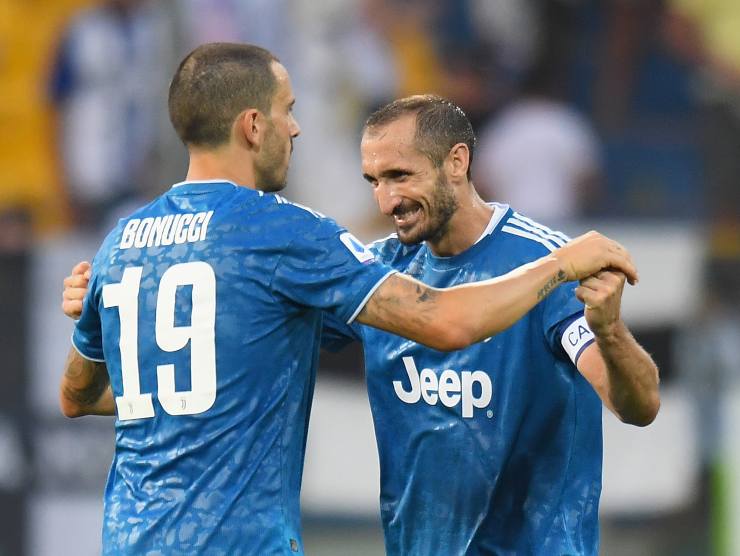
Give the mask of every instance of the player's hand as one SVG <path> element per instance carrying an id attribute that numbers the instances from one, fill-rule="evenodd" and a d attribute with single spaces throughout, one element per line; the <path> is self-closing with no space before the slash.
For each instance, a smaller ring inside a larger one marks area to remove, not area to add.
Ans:
<path id="1" fill-rule="evenodd" d="M 575 290 L 576 297 L 585 304 L 585 317 L 592 331 L 598 336 L 608 335 L 615 325 L 620 322 L 621 302 L 622 294 L 626 277 L 623 273 L 615 271 L 602 271 L 580 281 L 580 285 Z"/>
<path id="2" fill-rule="evenodd" d="M 86 261 L 82 261 L 73 268 L 71 274 L 63 280 L 64 287 L 62 299 L 62 309 L 65 315 L 73 319 L 78 319 L 81 314 L 83 306 L 83 301 L 86 294 L 91 273 L 91 267 L 90 263 Z"/>
<path id="3" fill-rule="evenodd" d="M 635 284 L 638 280 L 637 270 L 632 261 L 629 252 L 617 242 L 595 231 L 591 231 L 576 238 L 557 250 L 553 254 L 558 260 L 568 280 L 582 280 L 602 270 L 616 270 L 622 272 L 630 284 Z"/>

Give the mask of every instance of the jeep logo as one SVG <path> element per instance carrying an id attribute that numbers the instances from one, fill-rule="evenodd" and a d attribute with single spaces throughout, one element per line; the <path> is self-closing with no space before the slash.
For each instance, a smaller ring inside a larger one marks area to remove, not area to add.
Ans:
<path id="1" fill-rule="evenodd" d="M 474 408 L 484 408 L 490 403 L 492 396 L 492 384 L 488 374 L 482 371 L 463 371 L 459 373 L 452 369 L 444 370 L 438 378 L 435 372 L 431 369 L 423 369 L 420 374 L 416 367 L 413 357 L 403 357 L 403 362 L 408 376 L 410 389 L 405 390 L 401 381 L 393 381 L 395 393 L 404 403 L 413 404 L 422 399 L 429 405 L 436 405 L 439 400 L 445 407 L 454 407 L 462 401 L 462 418 L 469 418 L 473 416 Z M 474 396 L 473 389 L 476 383 L 480 385 L 480 396 Z"/>

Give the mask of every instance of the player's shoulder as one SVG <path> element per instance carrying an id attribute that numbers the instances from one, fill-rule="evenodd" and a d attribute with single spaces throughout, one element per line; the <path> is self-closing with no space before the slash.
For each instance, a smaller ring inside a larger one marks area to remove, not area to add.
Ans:
<path id="1" fill-rule="evenodd" d="M 381 262 L 392 265 L 397 262 L 411 258 L 423 247 L 422 243 L 410 245 L 403 244 L 399 239 L 396 233 L 392 233 L 384 237 L 370 242 L 367 246 L 368 250 Z"/>
<path id="2" fill-rule="evenodd" d="M 529 254 L 533 257 L 539 257 L 547 254 L 565 245 L 571 238 L 563 233 L 511 209 L 504 217 L 501 228 L 501 236 L 504 241 L 525 254 Z"/>
<path id="3" fill-rule="evenodd" d="M 264 205 L 266 210 L 272 217 L 276 224 L 290 230 L 293 235 L 313 231 L 321 235 L 332 234 L 345 230 L 334 219 L 310 207 L 288 199 L 282 195 L 271 193 L 262 196 L 261 201 Z"/>
<path id="4" fill-rule="evenodd" d="M 287 215 L 295 215 L 296 218 L 303 219 L 309 222 L 314 222 L 318 220 L 333 220 L 322 213 L 312 208 L 297 202 L 290 200 L 283 196 L 276 193 L 262 194 L 262 200 L 265 204 L 273 206 L 279 211 Z"/>

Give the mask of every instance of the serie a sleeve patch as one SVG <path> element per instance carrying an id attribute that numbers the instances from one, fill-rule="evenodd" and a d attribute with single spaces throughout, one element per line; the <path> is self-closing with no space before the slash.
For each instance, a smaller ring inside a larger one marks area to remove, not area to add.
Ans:
<path id="1" fill-rule="evenodd" d="M 579 357 L 583 350 L 596 339 L 588 324 L 584 315 L 571 323 L 565 330 L 561 338 L 561 343 L 564 349 L 574 364 L 576 364 Z"/>
<path id="2" fill-rule="evenodd" d="M 373 253 L 361 242 L 350 233 L 348 232 L 344 232 L 339 237 L 340 240 L 344 245 L 359 262 L 363 263 L 374 259 Z"/>

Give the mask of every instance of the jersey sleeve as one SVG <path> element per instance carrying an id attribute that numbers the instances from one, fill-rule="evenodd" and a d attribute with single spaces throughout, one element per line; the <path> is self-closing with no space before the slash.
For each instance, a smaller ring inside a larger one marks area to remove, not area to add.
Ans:
<path id="1" fill-rule="evenodd" d="M 103 350 L 101 320 L 98 307 L 99 293 L 99 289 L 98 285 L 99 281 L 96 271 L 95 264 L 93 264 L 92 274 L 88 288 L 88 292 L 83 302 L 83 308 L 80 318 L 77 322 L 72 337 L 72 343 L 75 348 L 84 358 L 95 361 L 104 361 L 104 355 Z"/>
<path id="2" fill-rule="evenodd" d="M 322 326 L 321 345 L 322 348 L 332 352 L 337 352 L 339 351 L 354 341 L 361 341 L 361 336 L 358 329 L 360 325 L 356 322 L 348 324 L 338 319 L 330 313 L 324 313 Z"/>
<path id="3" fill-rule="evenodd" d="M 583 350 L 596 339 L 588 325 L 584 316 L 584 305 L 575 297 L 576 282 L 569 282 L 556 289 L 546 300 L 543 304 L 543 320 L 544 332 L 551 350 L 562 357 L 568 357 L 575 366 Z"/>
<path id="4" fill-rule="evenodd" d="M 374 255 L 353 236 L 330 219 L 308 216 L 309 221 L 295 222 L 293 239 L 283 252 L 276 266 L 271 285 L 274 293 L 298 304 L 321 309 L 333 315 L 342 322 L 351 323 L 377 288 L 394 270 L 376 260 Z"/>

